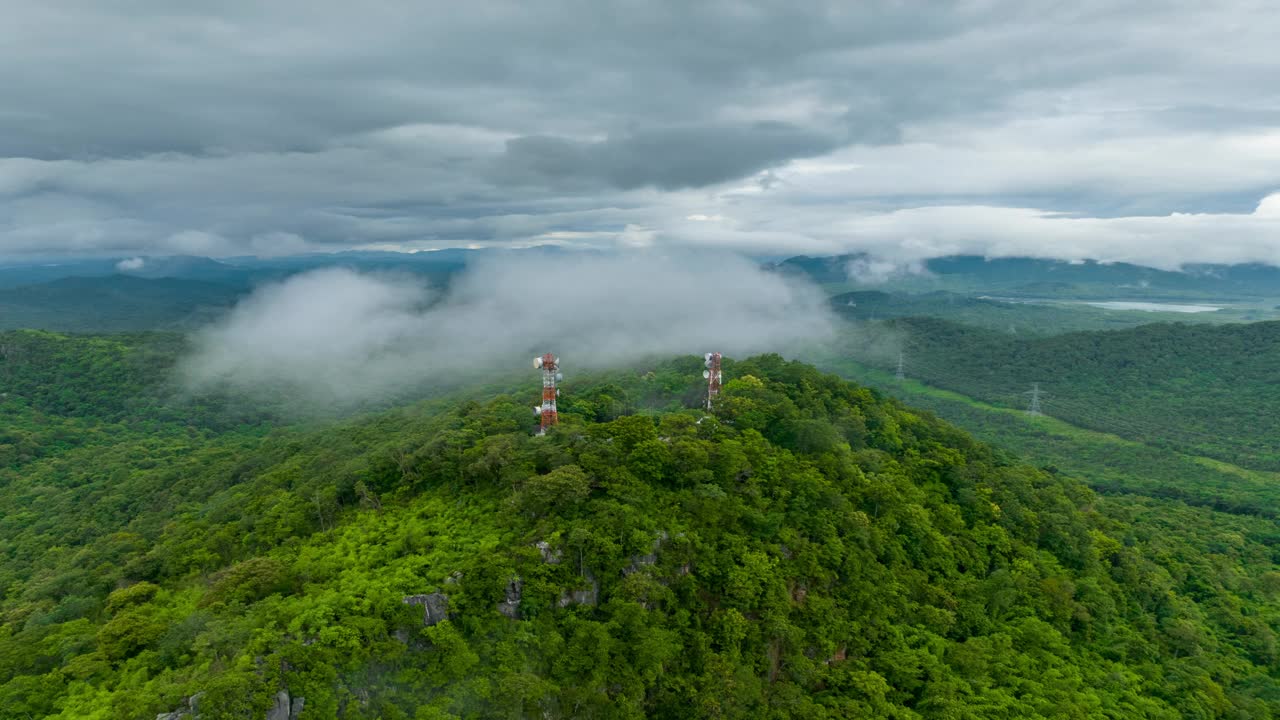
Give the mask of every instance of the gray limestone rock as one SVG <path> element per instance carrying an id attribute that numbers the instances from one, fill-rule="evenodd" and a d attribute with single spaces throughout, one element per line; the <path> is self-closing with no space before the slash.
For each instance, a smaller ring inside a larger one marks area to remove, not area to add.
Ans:
<path id="1" fill-rule="evenodd" d="M 630 563 L 627 567 L 623 569 L 623 574 L 628 575 L 637 572 L 643 567 L 652 566 L 657 563 L 657 553 L 669 538 L 669 534 L 665 531 L 660 531 L 655 537 L 652 545 L 652 549 L 650 553 L 641 555 L 634 555 L 630 557 Z"/>
<path id="2" fill-rule="evenodd" d="M 589 571 L 584 575 L 591 585 L 587 588 L 577 589 L 565 591 L 560 597 L 558 603 L 561 608 L 571 605 L 581 605 L 594 606 L 598 604 L 599 598 L 599 583 Z"/>
<path id="3" fill-rule="evenodd" d="M 199 692 L 185 699 L 179 708 L 174 711 L 167 713 L 161 713 L 156 716 L 156 720 L 197 720 L 199 713 L 199 701 L 205 693 Z"/>
<path id="4" fill-rule="evenodd" d="M 497 609 L 502 614 L 512 619 L 520 619 L 520 606 L 522 595 L 522 581 L 517 577 L 513 577 L 506 586 L 505 597 L 504 601 L 498 603 Z"/>
<path id="5" fill-rule="evenodd" d="M 651 566 L 657 563 L 657 554 L 647 554 L 645 555 L 634 555 L 630 557 L 630 563 L 627 567 L 623 569 L 623 575 L 629 575 L 639 571 L 644 567 Z"/>
<path id="6" fill-rule="evenodd" d="M 421 605 L 424 609 L 424 626 L 433 626 L 448 617 L 448 597 L 442 593 L 436 593 L 405 596 L 402 601 L 406 605 Z"/>
<path id="7" fill-rule="evenodd" d="M 271 709 L 269 709 L 266 716 L 266 720 L 290 720 L 291 699 L 287 690 L 281 690 L 276 694 L 275 701 Z"/>
<path id="8" fill-rule="evenodd" d="M 560 564 L 562 560 L 562 552 L 554 549 L 545 541 L 540 541 L 534 544 L 540 552 L 544 562 L 548 564 Z"/>

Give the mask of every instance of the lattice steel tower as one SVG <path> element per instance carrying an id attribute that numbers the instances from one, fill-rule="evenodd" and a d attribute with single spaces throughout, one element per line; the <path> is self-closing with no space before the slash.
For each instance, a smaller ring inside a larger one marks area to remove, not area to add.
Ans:
<path id="1" fill-rule="evenodd" d="M 540 424 L 539 435 L 544 435 L 549 427 L 558 423 L 558 416 L 556 403 L 559 392 L 556 383 L 563 377 L 559 370 L 559 358 L 551 353 L 547 353 L 534 359 L 534 367 L 542 369 L 542 400 L 541 405 L 534 408 L 534 413 L 540 417 Z"/>
<path id="2" fill-rule="evenodd" d="M 1044 395 L 1040 388 L 1039 383 L 1033 383 L 1032 390 L 1023 393 L 1030 396 L 1027 414 L 1031 416 L 1042 416 L 1042 409 L 1041 400 Z"/>
<path id="3" fill-rule="evenodd" d="M 710 412 L 720 392 L 722 379 L 721 366 L 721 353 L 716 352 L 704 354 L 704 363 L 706 368 L 703 373 L 703 377 L 707 379 L 708 383 L 705 407 Z"/>

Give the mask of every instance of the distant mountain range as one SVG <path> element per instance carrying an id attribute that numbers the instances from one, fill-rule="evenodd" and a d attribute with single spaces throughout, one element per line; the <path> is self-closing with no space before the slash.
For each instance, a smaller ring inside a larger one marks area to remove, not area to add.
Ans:
<path id="1" fill-rule="evenodd" d="M 272 258 L 240 257 L 219 259 L 191 256 L 141 257 L 0 265 L 0 330 L 30 328 L 71 332 L 122 332 L 148 330 L 184 330 L 217 317 L 256 286 L 320 267 L 348 267 L 366 271 L 395 271 L 416 273 L 433 284 L 443 285 L 475 259 L 510 253 L 542 254 L 566 251 L 554 247 L 516 250 L 479 250 L 457 249 L 418 253 L 365 252 L 301 255 Z"/>
<path id="2" fill-rule="evenodd" d="M 824 257 L 798 256 L 770 265 L 779 271 L 799 274 L 823 285 L 914 292 L 952 291 L 974 293 L 995 293 L 1023 297 L 1140 298 L 1144 299 L 1201 298 L 1235 299 L 1280 297 L 1280 267 L 1259 264 L 1190 266 L 1181 271 L 1169 271 L 1125 263 L 1073 262 L 1028 258 L 1007 258 L 987 259 L 976 256 L 955 256 L 932 259 L 915 266 L 897 267 L 860 254 Z"/>
<path id="3" fill-rule="evenodd" d="M 1181 271 L 1169 271 L 1125 263 L 1075 262 L 1028 258 L 987 259 L 977 256 L 953 256 L 932 259 L 912 266 L 897 266 L 860 254 L 819 257 L 798 256 L 764 263 L 767 268 L 802 275 L 820 284 L 907 291 L 998 291 L 1029 295 L 1101 292 L 1109 296 L 1155 297 L 1165 293 L 1182 297 L 1188 293 L 1280 297 L 1280 267 L 1259 264 L 1190 266 Z M 245 256 L 219 259 L 189 256 L 117 258 L 0 264 L 0 289 L 39 284 L 67 277 L 105 277 L 117 274 L 141 278 L 177 278 L 203 280 L 246 288 L 263 281 L 319 267 L 345 266 L 363 269 L 401 269 L 445 278 L 479 259 L 499 256 L 576 252 L 550 246 L 524 249 L 452 249 L 413 253 L 355 251 L 262 258 Z"/>
<path id="4" fill-rule="evenodd" d="M 322 267 L 349 267 L 366 270 L 398 269 L 443 278 L 455 273 L 478 259 L 510 255 L 539 255 L 574 252 L 555 247 L 547 246 L 521 249 L 456 249 L 411 253 L 355 251 L 262 258 L 249 256 L 217 259 L 194 256 L 148 256 L 119 258 L 0 263 L 0 289 L 28 286 L 68 277 L 104 277 L 120 275 L 142 278 L 176 278 L 201 280 L 243 287 L 250 287 L 265 280 L 278 279 L 295 273 Z"/>
<path id="5" fill-rule="evenodd" d="M 372 271 L 393 270 L 418 274 L 435 284 L 447 284 L 453 276 L 477 260 L 508 255 L 523 256 L 575 252 L 553 247 L 522 249 L 452 249 L 422 253 L 364 252 L 301 255 L 272 258 L 238 257 L 219 259 L 189 256 L 114 258 L 0 265 L 0 329 L 26 327 L 79 332 L 100 332 L 187 328 L 215 317 L 258 285 L 319 267 L 347 267 Z M 1129 264 L 1077 263 L 1026 258 L 985 259 L 969 256 L 939 258 L 905 269 L 860 254 L 813 258 L 801 256 L 763 264 L 766 268 L 807 278 L 835 294 L 851 290 L 878 290 L 897 294 L 944 293 L 972 297 L 987 295 L 1016 298 L 1141 299 L 1213 299 L 1245 301 L 1259 307 L 1261 300 L 1280 298 L 1280 268 L 1261 265 L 1201 265 L 1177 273 Z"/>

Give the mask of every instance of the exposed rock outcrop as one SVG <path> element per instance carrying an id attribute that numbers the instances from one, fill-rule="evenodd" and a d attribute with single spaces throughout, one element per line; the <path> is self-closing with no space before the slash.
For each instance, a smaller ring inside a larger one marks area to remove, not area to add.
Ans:
<path id="1" fill-rule="evenodd" d="M 634 555 L 630 557 L 630 563 L 627 567 L 623 569 L 623 575 L 629 575 L 638 571 L 644 567 L 655 565 L 657 561 L 657 553 L 669 538 L 667 531 L 660 531 L 655 537 L 652 545 L 652 549 L 650 553 L 641 555 Z"/>
<path id="2" fill-rule="evenodd" d="M 273 706 L 269 709 L 266 716 L 266 720 L 290 720 L 291 700 L 290 693 L 286 690 L 280 690 L 276 695 Z"/>
<path id="3" fill-rule="evenodd" d="M 561 608 L 571 605 L 581 605 L 596 606 L 599 601 L 599 584 L 591 572 L 587 571 L 584 578 L 591 584 L 588 588 L 583 589 L 567 590 L 560 597 L 558 603 Z"/>
<path id="4" fill-rule="evenodd" d="M 805 599 L 807 598 L 808 590 L 806 586 L 801 584 L 793 588 L 791 592 L 793 602 L 800 604 L 804 603 Z"/>
<path id="5" fill-rule="evenodd" d="M 562 552 L 552 548 L 550 544 L 545 541 L 540 541 L 535 544 L 541 554 L 544 563 L 556 565 L 561 563 L 562 559 Z"/>
<path id="6" fill-rule="evenodd" d="M 424 609 L 424 626 L 432 626 L 447 618 L 448 614 L 448 597 L 441 592 L 434 593 L 405 596 L 401 602 L 408 605 L 421 605 Z"/>
<path id="7" fill-rule="evenodd" d="M 299 720 L 305 705 L 305 698 L 300 696 L 292 698 L 287 689 L 282 689 L 276 694 L 273 705 L 266 714 L 266 720 Z"/>
<path id="8" fill-rule="evenodd" d="M 161 713 L 156 716 L 156 720 L 197 720 L 199 713 L 199 702 L 205 693 L 200 692 L 184 699 L 180 707 L 173 712 L 165 713 Z"/>
<path id="9" fill-rule="evenodd" d="M 641 555 L 635 555 L 630 557 L 630 564 L 622 571 L 624 576 L 632 574 L 639 571 L 644 567 L 651 566 L 657 563 L 657 557 L 656 553 Z"/>
<path id="10" fill-rule="evenodd" d="M 513 577 L 507 584 L 505 592 L 505 599 L 501 602 L 499 602 L 497 608 L 500 613 L 512 619 L 520 619 L 520 607 L 522 596 L 522 580 L 518 577 Z"/>

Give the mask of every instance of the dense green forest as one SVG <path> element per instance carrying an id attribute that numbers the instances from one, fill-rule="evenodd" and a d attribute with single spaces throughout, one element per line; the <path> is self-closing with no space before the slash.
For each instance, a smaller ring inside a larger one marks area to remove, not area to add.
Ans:
<path id="1" fill-rule="evenodd" d="M 882 351 L 890 345 L 901 349 L 908 376 L 990 403 L 1013 408 L 1026 408 L 1034 382 L 1043 390 L 1043 411 L 1078 426 L 1108 432 L 1155 447 L 1211 457 L 1248 468 L 1280 471 L 1280 447 L 1274 442 L 1280 431 L 1280 374 L 1280 322 L 1221 325 L 1153 324 L 1123 330 L 1069 333 L 1045 337 L 1017 337 L 933 318 L 907 318 L 875 324 L 874 333 L 882 338 L 880 356 L 869 358 L 863 333 L 852 334 L 842 348 L 824 358 L 848 357 L 892 369 L 898 354 Z"/>
<path id="2" fill-rule="evenodd" d="M 200 718 L 258 718 L 282 707 L 302 718 L 1045 717 L 1268 718 L 1280 715 L 1280 574 L 1275 533 L 1243 516 L 1220 520 L 1213 510 L 1133 497 L 1100 497 L 1065 473 L 1035 468 L 878 393 L 774 356 L 727 363 L 724 398 L 713 415 L 698 410 L 701 362 L 688 357 L 566 382 L 561 425 L 546 437 L 533 437 L 529 387 L 477 389 L 334 423 L 280 427 L 210 400 L 195 404 L 154 386 L 178 347 L 164 337 L 79 337 L 18 333 L 2 335 L 0 471 L 0 718 L 148 718 L 197 706 Z"/>
<path id="3" fill-rule="evenodd" d="M 821 366 L 842 376 L 880 389 L 915 407 L 927 409 L 967 430 L 983 441 L 1012 451 L 1035 464 L 1062 470 L 1085 480 L 1093 489 L 1109 494 L 1122 493 L 1176 500 L 1239 515 L 1254 515 L 1266 518 L 1280 517 L 1280 473 L 1245 468 L 1176 449 L 1156 447 L 1108 433 L 1084 429 L 1048 415 L 1032 417 L 1023 409 L 996 406 L 915 380 L 897 380 L 892 372 L 847 359 L 827 359 Z"/>
<path id="4" fill-rule="evenodd" d="M 1280 298 L 1280 268 L 1259 264 L 1217 265 L 1188 265 L 1179 270 L 1164 270 L 1126 263 L 1080 262 L 1024 257 L 949 256 L 929 259 L 922 262 L 894 265 L 864 254 L 818 257 L 796 256 L 774 264 L 775 269 L 808 278 L 836 292 L 871 289 L 908 293 L 931 293 L 941 291 L 969 294 L 994 294 L 1032 298 L 1088 299 L 1109 300 L 1121 298 L 1163 301 L 1182 299 L 1253 301 Z"/>
<path id="5" fill-rule="evenodd" d="M 1268 302 L 1266 310 L 1250 305 L 1225 306 L 1214 312 L 1187 313 L 1101 308 L 1078 302 L 1056 301 L 1016 301 L 948 292 L 893 293 L 876 290 L 862 290 L 835 295 L 830 300 L 836 315 L 854 322 L 926 317 L 942 319 L 1010 335 L 1025 336 L 1042 336 L 1092 330 L 1125 329 L 1158 322 L 1208 323 L 1212 324 L 1250 322 L 1278 316 Z"/>
<path id="6" fill-rule="evenodd" d="M 195 327 L 225 312 L 247 289 L 241 286 L 187 279 L 161 278 L 141 278 L 118 274 L 104 277 L 67 277 L 48 282 L 15 288 L 0 288 L 0 330 L 31 328 L 77 332 L 132 332 L 150 330 L 172 330 Z"/>

